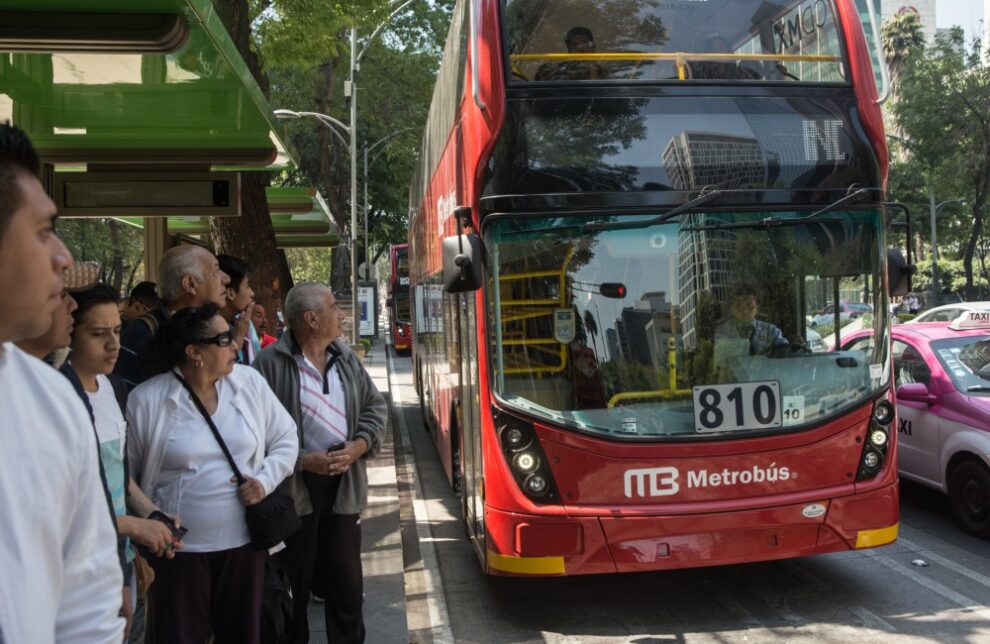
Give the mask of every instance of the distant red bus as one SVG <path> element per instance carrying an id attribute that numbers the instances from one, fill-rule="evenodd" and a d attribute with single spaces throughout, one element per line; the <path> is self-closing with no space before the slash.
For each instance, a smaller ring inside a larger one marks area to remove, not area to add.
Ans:
<path id="1" fill-rule="evenodd" d="M 504 575 L 558 575 L 655 570 L 777 559 L 879 546 L 896 540 L 898 524 L 895 412 L 892 403 L 888 292 L 904 289 L 903 261 L 887 252 L 884 204 L 888 154 L 870 57 L 854 0 L 735 0 L 731 2 L 460 0 L 456 4 L 411 190 L 409 247 L 415 383 L 441 460 L 459 496 L 466 530 L 485 573 Z M 830 350 L 849 321 L 871 330 L 876 341 L 860 351 Z M 811 321 L 815 313 L 840 301 L 868 305 L 872 313 L 855 318 Z"/>
<path id="2" fill-rule="evenodd" d="M 394 350 L 401 353 L 408 353 L 411 349 L 408 246 L 406 243 L 391 246 L 390 253 L 390 271 L 388 285 L 388 299 L 389 325 L 392 343 Z"/>

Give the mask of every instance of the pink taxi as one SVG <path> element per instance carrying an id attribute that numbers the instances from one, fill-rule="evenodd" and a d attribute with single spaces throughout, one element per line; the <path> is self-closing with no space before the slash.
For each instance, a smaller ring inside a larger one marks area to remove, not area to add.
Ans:
<path id="1" fill-rule="evenodd" d="M 990 312 L 966 311 L 951 323 L 923 323 L 892 326 L 894 382 L 896 387 L 898 426 L 898 468 L 901 476 L 942 491 L 950 497 L 954 513 L 967 532 L 990 539 Z M 843 340 L 843 348 L 848 350 L 865 349 L 874 341 L 869 331 L 853 333 Z"/>

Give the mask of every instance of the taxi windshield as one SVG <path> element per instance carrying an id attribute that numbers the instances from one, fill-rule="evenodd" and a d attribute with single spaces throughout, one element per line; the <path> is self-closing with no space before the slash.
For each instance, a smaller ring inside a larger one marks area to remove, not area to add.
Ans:
<path id="1" fill-rule="evenodd" d="M 812 219 L 802 212 L 695 212 L 667 221 L 655 214 L 529 218 L 496 217 L 485 231 L 492 266 L 486 290 L 493 341 L 493 379 L 498 396 L 509 405 L 587 433 L 643 439 L 733 437 L 810 428 L 869 399 L 887 379 L 885 342 L 846 351 L 835 351 L 845 337 L 867 328 L 882 339 L 888 331 L 882 292 L 884 256 L 879 215 L 876 211 L 849 211 Z M 816 322 L 812 313 L 835 301 L 856 301 L 870 305 L 870 313 L 854 317 L 826 316 Z"/>
<path id="2" fill-rule="evenodd" d="M 981 335 L 933 341 L 931 345 L 933 351 L 950 377 L 957 390 L 968 395 L 990 396 L 990 336 Z"/>

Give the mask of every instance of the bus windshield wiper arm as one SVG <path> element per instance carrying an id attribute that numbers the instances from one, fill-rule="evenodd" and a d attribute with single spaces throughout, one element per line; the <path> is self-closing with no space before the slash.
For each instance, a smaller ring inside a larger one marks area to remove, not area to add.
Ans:
<path id="1" fill-rule="evenodd" d="M 717 189 L 707 191 L 707 185 L 696 197 L 650 220 L 610 222 L 590 222 L 580 226 L 581 231 L 594 232 L 606 230 L 627 229 L 643 228 L 662 224 L 682 214 L 687 211 L 712 200 L 722 194 L 723 190 Z"/>
<path id="2" fill-rule="evenodd" d="M 756 228 L 760 227 L 767 228 L 783 226 L 796 226 L 811 222 L 822 223 L 833 223 L 842 221 L 842 218 L 824 218 L 820 216 L 837 209 L 870 193 L 868 188 L 860 188 L 847 194 L 838 200 L 822 208 L 803 217 L 795 218 L 783 218 L 767 217 L 760 220 L 720 223 L 685 228 L 686 231 L 695 231 L 719 229 L 748 228 Z"/>

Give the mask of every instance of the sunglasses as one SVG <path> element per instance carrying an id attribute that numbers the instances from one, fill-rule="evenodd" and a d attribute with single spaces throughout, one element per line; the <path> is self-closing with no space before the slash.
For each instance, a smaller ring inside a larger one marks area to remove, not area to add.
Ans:
<path id="1" fill-rule="evenodd" d="M 234 339 L 232 333 L 229 331 L 225 331 L 211 337 L 199 340 L 197 344 L 206 344 L 215 345 L 221 347 L 228 347 L 233 343 Z"/>

